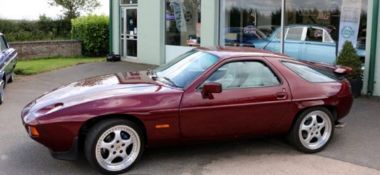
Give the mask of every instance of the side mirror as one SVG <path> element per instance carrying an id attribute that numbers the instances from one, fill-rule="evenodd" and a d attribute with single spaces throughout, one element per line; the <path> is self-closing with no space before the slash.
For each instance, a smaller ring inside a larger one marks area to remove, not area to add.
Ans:
<path id="1" fill-rule="evenodd" d="M 213 95 L 215 93 L 221 93 L 222 91 L 222 85 L 219 83 L 212 82 L 204 84 L 202 91 L 202 94 L 203 98 L 213 99 L 214 98 Z"/>

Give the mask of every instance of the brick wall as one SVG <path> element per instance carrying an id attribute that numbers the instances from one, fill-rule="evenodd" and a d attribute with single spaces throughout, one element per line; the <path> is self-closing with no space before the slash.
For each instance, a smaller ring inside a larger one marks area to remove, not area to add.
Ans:
<path id="1" fill-rule="evenodd" d="M 59 56 L 65 57 L 76 56 L 80 56 L 81 54 L 82 46 L 80 41 L 70 40 L 62 40 L 58 41 L 44 41 L 22 42 L 15 42 L 9 43 L 10 47 L 16 49 L 18 53 L 18 58 L 22 60 L 36 58 L 56 57 Z"/>

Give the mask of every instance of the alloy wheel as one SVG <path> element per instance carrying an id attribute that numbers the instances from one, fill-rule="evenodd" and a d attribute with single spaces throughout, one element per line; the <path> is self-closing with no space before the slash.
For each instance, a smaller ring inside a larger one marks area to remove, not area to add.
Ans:
<path id="1" fill-rule="evenodd" d="M 135 162 L 139 155 L 140 151 L 141 141 L 136 131 L 130 127 L 125 125 L 119 125 L 111 128 L 105 131 L 99 138 L 96 145 L 95 149 L 95 153 L 96 159 L 100 166 L 105 169 L 112 172 L 122 171 L 130 166 Z"/>
<path id="2" fill-rule="evenodd" d="M 308 149 L 312 150 L 316 150 L 319 149 L 325 145 L 329 140 L 331 136 L 332 132 L 332 123 L 328 114 L 323 111 L 317 110 L 319 111 L 315 111 L 311 112 L 304 117 L 300 124 L 299 131 L 299 137 L 302 145 Z"/>

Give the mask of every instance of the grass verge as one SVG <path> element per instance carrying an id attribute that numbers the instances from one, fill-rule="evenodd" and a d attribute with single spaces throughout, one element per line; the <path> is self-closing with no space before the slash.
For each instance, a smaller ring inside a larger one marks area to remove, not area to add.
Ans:
<path id="1" fill-rule="evenodd" d="M 45 72 L 68 67 L 80 64 L 96 62 L 100 62 L 106 59 L 104 58 L 95 58 L 79 57 L 73 58 L 69 57 L 67 58 L 63 58 L 59 57 L 61 58 L 49 58 L 39 59 L 27 60 L 23 61 L 23 60 L 18 61 L 15 71 L 16 75 L 32 75 Z"/>

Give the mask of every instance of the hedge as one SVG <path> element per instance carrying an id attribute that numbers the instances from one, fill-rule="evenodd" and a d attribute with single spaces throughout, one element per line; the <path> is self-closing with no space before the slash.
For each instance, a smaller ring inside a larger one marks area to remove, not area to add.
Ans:
<path id="1" fill-rule="evenodd" d="M 88 56 L 105 56 L 108 52 L 109 30 L 108 26 L 109 22 L 109 18 L 106 16 L 88 15 L 90 16 L 85 16 L 77 18 L 72 20 L 72 29 L 71 31 L 72 39 L 76 39 L 82 41 L 83 55 Z"/>
<path id="2" fill-rule="evenodd" d="M 47 40 L 68 39 L 70 38 L 71 22 L 67 20 L 53 20 L 49 18 L 41 16 L 39 21 L 16 20 L 12 20 L 0 19 L 0 32 L 4 34 L 9 42 L 18 41 L 28 41 Z"/>

